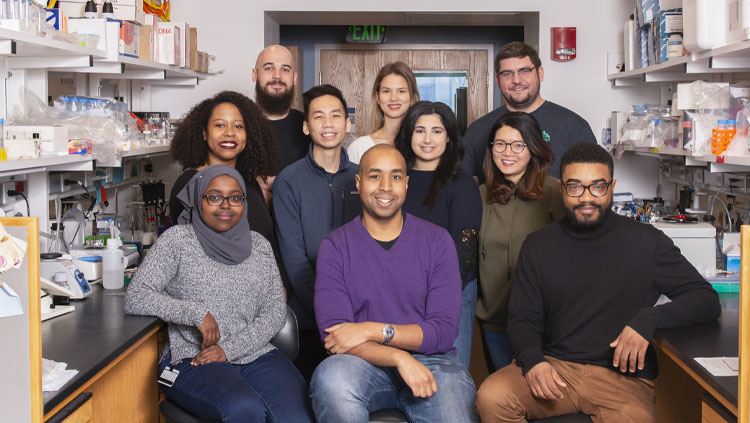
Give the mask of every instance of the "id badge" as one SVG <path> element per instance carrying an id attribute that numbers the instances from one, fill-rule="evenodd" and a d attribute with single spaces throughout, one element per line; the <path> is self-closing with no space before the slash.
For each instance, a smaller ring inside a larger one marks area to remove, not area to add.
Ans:
<path id="1" fill-rule="evenodd" d="M 175 381 L 179 374 L 179 370 L 175 369 L 174 370 L 171 365 L 165 368 L 162 372 L 158 379 L 158 383 L 163 385 L 167 387 L 172 387 Z"/>

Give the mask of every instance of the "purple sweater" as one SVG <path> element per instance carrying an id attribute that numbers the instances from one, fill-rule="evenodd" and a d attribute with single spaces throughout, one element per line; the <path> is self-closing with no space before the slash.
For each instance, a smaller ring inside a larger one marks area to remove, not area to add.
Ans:
<path id="1" fill-rule="evenodd" d="M 417 352 L 425 354 L 444 353 L 450 351 L 457 335 L 461 306 L 461 283 L 456 250 L 451 237 L 445 229 L 417 218 L 407 213 L 403 229 L 397 241 L 389 250 L 385 250 L 366 230 L 360 218 L 356 218 L 333 232 L 321 243 L 318 254 L 315 290 L 315 313 L 322 340 L 327 335 L 323 330 L 339 323 L 372 321 L 396 324 L 418 324 L 423 330 L 423 341 Z"/>

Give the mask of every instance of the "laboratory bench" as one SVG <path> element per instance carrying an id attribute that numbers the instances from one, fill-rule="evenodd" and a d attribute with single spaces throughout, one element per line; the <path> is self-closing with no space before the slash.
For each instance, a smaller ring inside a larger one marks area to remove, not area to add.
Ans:
<path id="1" fill-rule="evenodd" d="M 42 322 L 42 356 L 47 359 L 67 363 L 67 368 L 78 370 L 78 374 L 58 391 L 43 393 L 44 421 L 69 421 L 67 417 L 58 415 L 78 412 L 92 417 L 73 421 L 142 422 L 155 422 L 159 420 L 158 407 L 159 396 L 156 380 L 157 363 L 165 325 L 159 318 L 144 316 L 131 316 L 124 313 L 124 290 L 106 290 L 95 284 L 92 294 L 84 300 L 71 302 L 76 311 Z M 67 409 L 76 408 L 81 411 Z"/>
<path id="2" fill-rule="evenodd" d="M 716 321 L 689 327 L 657 331 L 653 342 L 659 359 L 659 376 L 656 382 L 656 396 L 659 422 L 670 422 L 689 423 L 693 422 L 712 423 L 735 422 L 738 411 L 738 377 L 717 377 L 710 374 L 704 367 L 694 360 L 695 357 L 737 357 L 739 348 L 739 294 L 719 294 L 722 310 L 721 317 Z"/>

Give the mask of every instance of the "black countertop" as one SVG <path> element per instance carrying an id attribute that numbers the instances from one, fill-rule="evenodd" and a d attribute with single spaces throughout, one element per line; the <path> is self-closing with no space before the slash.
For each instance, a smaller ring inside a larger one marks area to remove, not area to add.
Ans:
<path id="1" fill-rule="evenodd" d="M 709 323 L 690 327 L 658 331 L 655 336 L 662 346 L 684 363 L 719 394 L 736 407 L 738 403 L 738 377 L 714 377 L 702 366 L 693 359 L 697 357 L 737 357 L 739 345 L 739 294 L 720 294 L 720 300 L 722 308 L 722 314 L 719 320 Z"/>
<path id="2" fill-rule="evenodd" d="M 75 311 L 52 319 L 42 323 L 42 356 L 47 359 L 67 363 L 67 368 L 77 370 L 80 372 L 57 392 L 43 392 L 44 414 L 48 413 L 92 377 L 150 331 L 162 324 L 158 318 L 150 317 L 124 315 L 124 290 L 104 290 L 98 285 L 93 287 L 93 293 L 84 300 L 71 302 L 75 307 Z"/>

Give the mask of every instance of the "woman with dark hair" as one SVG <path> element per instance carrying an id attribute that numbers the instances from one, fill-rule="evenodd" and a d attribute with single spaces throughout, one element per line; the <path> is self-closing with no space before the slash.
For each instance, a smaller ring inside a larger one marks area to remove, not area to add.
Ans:
<path id="1" fill-rule="evenodd" d="M 437 102 L 420 101 L 414 104 L 407 113 L 396 137 L 396 146 L 405 158 L 409 175 L 407 195 L 403 207 L 404 211 L 442 227 L 451 234 L 457 250 L 462 279 L 463 297 L 459 334 L 454 344 L 459 360 L 469 369 L 477 291 L 476 272 L 477 250 L 477 235 L 482 215 L 481 201 L 476 181 L 460 170 L 463 154 L 463 148 L 455 116 L 447 105 Z"/>
<path id="2" fill-rule="evenodd" d="M 243 94 L 231 91 L 223 91 L 211 98 L 202 101 L 191 109 L 178 127 L 170 148 L 171 156 L 181 164 L 184 170 L 174 183 L 171 191 L 169 204 L 171 221 L 175 224 L 184 207 L 176 197 L 190 179 L 200 170 L 210 165 L 223 164 L 237 169 L 247 183 L 246 202 L 247 216 L 251 229 L 259 233 L 271 243 L 286 288 L 287 280 L 274 231 L 273 222 L 261 189 L 257 182 L 257 176 L 272 176 L 278 174 L 279 162 L 279 150 L 272 125 L 263 115 L 255 103 Z"/>
<path id="3" fill-rule="evenodd" d="M 393 144 L 402 121 L 409 107 L 419 100 L 419 94 L 415 75 L 407 64 L 399 61 L 384 65 L 379 71 L 374 81 L 369 108 L 369 127 L 374 129 L 374 133 L 357 138 L 347 148 L 347 153 L 350 161 L 357 164 L 366 151 L 374 145 L 382 143 Z"/>
<path id="4" fill-rule="evenodd" d="M 177 225 L 165 231 L 148 253 L 126 292 L 125 311 L 129 314 L 156 316 L 168 323 L 168 343 L 163 349 L 158 367 L 159 383 L 167 398 L 199 417 L 226 422 L 313 422 L 312 412 L 306 382 L 288 358 L 271 344 L 271 340 L 284 325 L 286 308 L 280 275 L 269 242 L 250 229 L 246 215 L 244 177 L 227 165 L 210 165 L 196 172 L 177 197 L 184 206 Z"/>
<path id="5" fill-rule="evenodd" d="M 559 181 L 546 174 L 547 168 L 554 160 L 553 154 L 548 144 L 544 141 L 541 129 L 533 116 L 524 112 L 506 112 L 492 127 L 487 144 L 483 166 L 486 182 L 479 187 L 483 206 L 483 212 L 479 240 L 481 255 L 479 262 L 479 300 L 476 306 L 476 316 L 480 326 L 488 368 L 491 373 L 510 363 L 513 356 L 505 333 L 508 316 L 508 303 L 517 259 L 522 243 L 528 234 L 562 218 L 563 212 Z"/>

